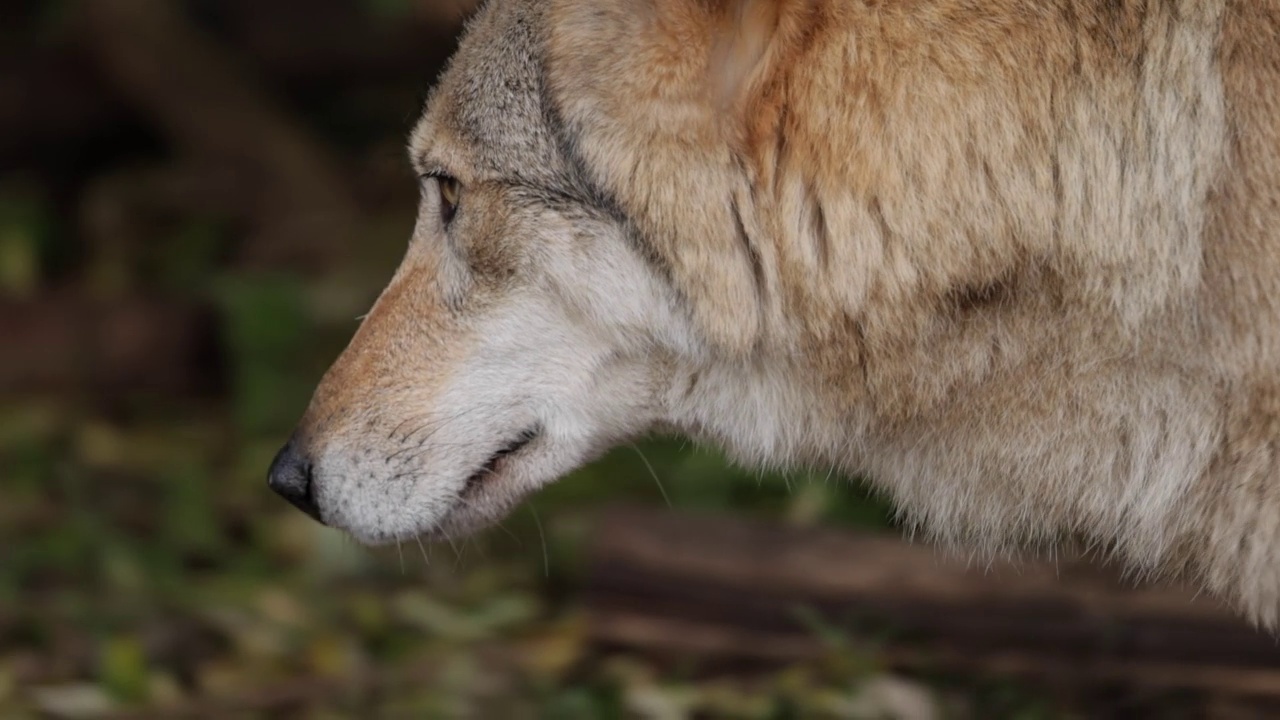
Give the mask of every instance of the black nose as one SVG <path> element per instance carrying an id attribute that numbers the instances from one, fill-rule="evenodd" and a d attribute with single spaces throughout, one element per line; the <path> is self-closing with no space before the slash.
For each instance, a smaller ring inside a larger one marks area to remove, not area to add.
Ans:
<path id="1" fill-rule="evenodd" d="M 271 465 L 268 475 L 268 484 L 271 489 L 295 506 L 317 521 L 323 523 L 314 493 L 311 464 L 298 449 L 296 438 L 292 438 L 277 455 Z"/>

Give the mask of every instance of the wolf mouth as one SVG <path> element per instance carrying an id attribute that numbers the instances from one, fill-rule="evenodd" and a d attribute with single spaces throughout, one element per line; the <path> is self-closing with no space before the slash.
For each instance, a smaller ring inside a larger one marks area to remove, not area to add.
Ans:
<path id="1" fill-rule="evenodd" d="M 463 492 L 464 496 L 472 491 L 488 477 L 494 474 L 499 468 L 504 460 L 518 453 L 527 447 L 540 436 L 538 428 L 531 428 L 524 431 L 492 454 L 478 470 L 468 477 Z"/>

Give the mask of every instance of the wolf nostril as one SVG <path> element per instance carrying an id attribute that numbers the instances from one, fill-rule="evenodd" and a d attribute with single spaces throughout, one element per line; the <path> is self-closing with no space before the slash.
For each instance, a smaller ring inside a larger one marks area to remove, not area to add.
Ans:
<path id="1" fill-rule="evenodd" d="M 298 444 L 296 438 L 292 438 L 276 456 L 271 465 L 268 475 L 268 484 L 270 488 L 300 510 L 319 522 L 323 523 L 314 492 L 311 464 L 297 448 Z"/>

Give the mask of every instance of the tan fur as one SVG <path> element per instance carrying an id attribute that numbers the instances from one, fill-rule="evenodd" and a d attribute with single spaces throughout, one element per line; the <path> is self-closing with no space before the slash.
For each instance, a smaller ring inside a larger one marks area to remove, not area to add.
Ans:
<path id="1" fill-rule="evenodd" d="M 906 0 L 551 0 L 528 15 L 538 28 L 546 89 L 589 179 L 637 231 L 692 325 L 693 341 L 651 339 L 642 382 L 656 422 L 722 443 L 747 462 L 829 464 L 870 475 L 916 521 L 940 538 L 991 549 L 1078 535 L 1144 571 L 1184 572 L 1271 625 L 1280 607 L 1280 16 L 1276 0 L 1169 0 L 1165 2 Z M 485 186 L 484 150 L 456 130 L 467 124 L 450 114 L 472 102 L 447 79 L 415 142 L 415 152 L 450 157 L 464 183 Z M 359 399 L 375 374 L 362 373 L 333 393 Z M 388 346 L 405 332 L 403 317 L 379 342 Z M 470 43 L 487 42 L 482 23 Z"/>

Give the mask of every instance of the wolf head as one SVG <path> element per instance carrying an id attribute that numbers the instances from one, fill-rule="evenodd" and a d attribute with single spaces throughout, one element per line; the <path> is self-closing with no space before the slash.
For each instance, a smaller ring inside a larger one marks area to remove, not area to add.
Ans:
<path id="1" fill-rule="evenodd" d="M 456 534 L 489 524 L 508 512 L 521 498 L 623 441 L 662 425 L 675 425 L 672 396 L 688 389 L 691 377 L 725 344 L 749 345 L 756 320 L 749 258 L 741 247 L 690 249 L 699 266 L 673 267 L 626 206 L 595 169 L 582 143 L 600 144 L 590 154 L 609 153 L 609 138 L 586 138 L 575 124 L 593 109 L 567 107 L 549 58 L 552 43 L 543 3 L 520 0 L 492 3 L 473 20 L 461 48 L 434 91 L 410 142 L 410 159 L 422 183 L 419 215 L 403 262 L 349 345 L 323 379 L 295 435 L 271 468 L 271 485 L 314 517 L 374 544 L 428 534 Z M 699 322 L 680 281 L 699 273 L 694 293 L 715 293 L 714 305 L 722 307 L 711 327 Z M 692 159 L 688 177 L 644 178 L 648 193 L 695 194 L 699 161 Z M 709 218 L 692 218 L 693 226 L 719 222 L 717 236 L 734 229 L 728 206 L 704 209 Z M 630 158 L 634 172 L 645 172 L 644 159 Z"/>

